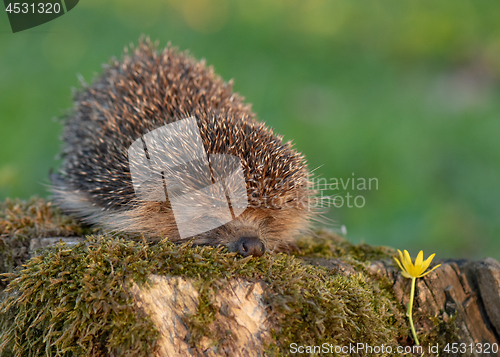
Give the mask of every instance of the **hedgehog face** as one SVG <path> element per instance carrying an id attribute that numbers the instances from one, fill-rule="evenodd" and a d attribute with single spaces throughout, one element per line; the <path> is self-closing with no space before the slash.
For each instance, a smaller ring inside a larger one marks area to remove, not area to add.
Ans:
<path id="1" fill-rule="evenodd" d="M 252 255 L 257 256 L 262 255 L 265 251 L 270 252 L 284 251 L 289 252 L 296 249 L 293 238 L 302 231 L 308 220 L 307 214 L 303 209 L 284 210 L 248 208 L 243 214 L 225 225 L 195 237 L 194 241 L 196 244 L 219 245 L 224 245 L 232 252 L 238 252 L 244 256 Z"/>

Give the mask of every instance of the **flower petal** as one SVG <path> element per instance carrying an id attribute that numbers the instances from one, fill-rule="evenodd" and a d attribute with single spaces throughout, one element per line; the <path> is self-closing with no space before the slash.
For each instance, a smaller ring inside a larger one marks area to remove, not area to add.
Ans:
<path id="1" fill-rule="evenodd" d="M 424 272 L 429 266 L 433 259 L 435 255 L 436 254 L 431 254 L 423 263 L 423 268 L 422 272 Z"/>
<path id="2" fill-rule="evenodd" d="M 440 266 L 442 265 L 440 264 L 439 264 L 435 266 L 430 270 L 419 276 L 418 276 L 419 278 L 422 277 L 426 276 L 428 274 Z"/>
<path id="3" fill-rule="evenodd" d="M 418 275 L 419 275 L 425 271 L 425 269 L 422 269 L 423 256 L 423 252 L 422 250 L 418 253 L 417 258 L 416 257 L 414 268 L 415 266 L 415 274 Z"/>
<path id="4" fill-rule="evenodd" d="M 403 266 L 407 269 L 405 269 L 408 273 L 410 275 L 414 277 L 415 276 L 414 271 L 414 267 L 411 261 L 411 258 L 407 250 L 404 250 L 404 257 Z"/>
<path id="5" fill-rule="evenodd" d="M 403 277 L 408 278 L 412 278 L 412 276 L 405 271 L 401 271 L 403 272 L 401 273 Z"/>
<path id="6" fill-rule="evenodd" d="M 394 257 L 395 262 L 396 261 L 402 272 L 405 272 L 405 270 L 398 259 Z"/>
<path id="7" fill-rule="evenodd" d="M 404 262 L 404 258 L 402 252 L 398 249 L 397 248 L 400 260 L 400 262 Z"/>

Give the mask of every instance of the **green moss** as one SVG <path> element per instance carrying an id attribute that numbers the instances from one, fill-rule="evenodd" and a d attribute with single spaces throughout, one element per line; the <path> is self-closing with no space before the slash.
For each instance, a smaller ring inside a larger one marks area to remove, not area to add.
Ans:
<path id="1" fill-rule="evenodd" d="M 205 336 L 212 340 L 217 341 L 217 337 L 213 329 L 207 329 L 207 327 L 215 321 L 217 311 L 213 304 L 213 292 L 209 289 L 202 289 L 196 313 L 194 314 L 188 314 L 184 316 L 183 320 L 189 330 L 188 343 L 194 347 L 198 347 L 201 338 Z M 222 340 L 218 341 L 222 342 Z"/>
<path id="2" fill-rule="evenodd" d="M 27 261 L 23 267 L 8 266 L 10 272 L 4 275 L 9 285 L 1 295 L 0 316 L 0 356 L 81 355 L 149 356 L 154 350 L 158 332 L 148 317 L 135 308 L 129 289 L 133 281 L 140 285 L 148 284 L 148 274 L 180 276 L 191 280 L 199 292 L 200 299 L 196 313 L 183 318 L 189 330 L 188 341 L 194 348 L 204 335 L 213 342 L 213 346 L 222 346 L 233 338 L 232 334 L 217 327 L 214 299 L 218 291 L 234 278 L 264 282 L 264 299 L 272 328 L 273 342 L 266 346 L 267 355 L 288 355 L 291 342 L 303 345 L 319 345 L 325 342 L 335 345 L 345 345 L 361 341 L 373 345 L 395 346 L 408 338 L 408 329 L 402 306 L 397 303 L 383 280 L 378 280 L 367 274 L 365 268 L 372 259 L 390 259 L 395 250 L 364 245 L 353 245 L 332 234 L 321 232 L 318 237 L 305 239 L 299 243 L 301 253 L 294 257 L 284 254 L 266 255 L 260 258 L 242 258 L 219 247 L 202 247 L 189 244 L 175 245 L 164 240 L 156 244 L 114 236 L 89 236 L 85 243 L 69 247 L 62 243 Z M 2 228 L 3 233 L 13 237 L 16 231 L 26 230 L 24 234 L 27 239 L 38 232 L 36 225 L 22 227 L 21 217 L 30 223 L 38 216 L 36 206 L 43 213 L 39 221 L 58 235 L 84 232 L 75 223 L 41 200 L 36 200 L 29 204 L 19 204 L 16 213 L 1 212 L 3 222 L 17 222 L 17 228 Z M 354 267 L 353 273 L 345 275 L 336 274 L 333 270 L 308 264 L 302 259 L 313 258 L 341 259 Z"/>
<path id="3" fill-rule="evenodd" d="M 447 317 L 447 322 L 443 320 L 442 316 L 428 316 L 421 314 L 419 314 L 416 321 L 425 326 L 432 326 L 432 327 L 420 335 L 419 339 L 422 345 L 434 345 L 439 344 L 441 350 L 443 348 L 451 341 L 455 342 L 463 339 L 463 333 L 458 326 L 460 326 L 463 322 L 456 314 L 451 317 Z"/>
<path id="4" fill-rule="evenodd" d="M 360 273 L 347 276 L 336 274 L 332 274 L 326 270 L 302 264 L 299 260 L 285 256 L 275 262 L 276 274 L 268 281 L 270 288 L 266 292 L 266 299 L 272 307 L 272 311 L 276 328 L 276 338 L 283 350 L 288 350 L 288 346 L 293 342 L 303 345 L 319 345 L 327 343 L 337 346 L 361 341 L 373 345 L 396 346 L 398 337 L 402 332 L 397 321 L 401 321 L 401 312 L 398 306 L 391 301 L 388 294 L 382 294 L 376 283 L 371 281 Z"/>
<path id="5" fill-rule="evenodd" d="M 391 259 L 394 256 L 396 256 L 396 250 L 392 248 L 383 246 L 373 246 L 363 243 L 356 245 L 349 242 L 337 235 L 323 229 L 316 234 L 302 238 L 298 243 L 300 250 L 299 256 L 317 258 L 335 258 L 350 262 L 365 263 L 370 261 Z"/>
<path id="6" fill-rule="evenodd" d="M 145 283 L 149 274 L 180 276 L 193 279 L 201 297 L 197 313 L 185 318 L 190 329 L 192 346 L 204 335 L 220 343 L 232 337 L 224 332 L 205 328 L 214 321 L 216 311 L 211 302 L 218 289 L 235 276 L 251 280 L 262 280 L 267 283 L 264 295 L 274 327 L 276 342 L 281 352 L 286 351 L 291 342 L 305 343 L 324 342 L 339 344 L 362 340 L 367 342 L 395 344 L 400 332 L 395 326 L 393 313 L 398 311 L 394 303 L 377 291 L 377 284 L 369 281 L 360 274 L 349 277 L 330 273 L 324 269 L 304 264 L 298 258 L 284 254 L 268 255 L 260 259 L 240 258 L 219 248 L 207 247 L 194 247 L 189 244 L 174 245 L 164 241 L 156 245 L 148 245 L 142 242 L 104 236 L 90 237 L 87 242 L 70 248 L 62 244 L 48 250 L 44 255 L 31 259 L 23 269 L 7 275 L 10 285 L 4 293 L 4 300 L 0 309 L 2 315 L 0 340 L 4 351 L 14 352 L 17 356 L 48 354 L 79 355 L 94 352 L 103 354 L 112 353 L 119 355 L 148 355 L 158 335 L 151 321 L 133 308 L 133 301 L 127 290 L 131 282 Z"/>
<path id="7" fill-rule="evenodd" d="M 25 201 L 17 199 L 12 200 L 8 199 L 4 202 L 0 202 L 0 273 L 12 271 L 15 267 L 19 266 L 28 259 L 28 255 L 30 239 L 36 237 L 57 237 L 80 236 L 90 232 L 91 230 L 80 227 L 73 218 L 64 215 L 49 202 L 35 197 Z M 0 283 L 0 291 L 6 286 Z"/>
<path id="8" fill-rule="evenodd" d="M 121 240 L 106 239 L 90 237 L 88 243 L 69 248 L 62 243 L 51 249 L 45 254 L 29 260 L 23 269 L 6 275 L 11 283 L 5 291 L 1 307 L 0 349 L 4 355 L 26 356 L 53 355 L 82 355 L 87 354 L 108 355 L 108 352 L 123 356 L 148 355 L 143 353 L 152 347 L 158 335 L 150 320 L 139 312 L 132 309 L 133 300 L 126 290 L 130 283 L 131 274 L 144 280 L 147 269 L 145 257 L 146 247 Z"/>

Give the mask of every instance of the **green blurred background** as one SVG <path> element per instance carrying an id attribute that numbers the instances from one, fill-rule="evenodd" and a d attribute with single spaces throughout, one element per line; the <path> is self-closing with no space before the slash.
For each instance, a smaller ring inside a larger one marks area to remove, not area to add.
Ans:
<path id="1" fill-rule="evenodd" d="M 413 256 L 422 248 L 425 255 L 436 252 L 439 258 L 500 258 L 500 7 L 495 1 L 412 1 L 393 0 L 384 2 L 313 0 L 194 0 L 116 1 L 82 0 L 71 12 L 49 23 L 15 34 L 11 33 L 6 12 L 0 13 L 0 198 L 47 196 L 48 169 L 57 167 L 61 127 L 57 120 L 72 105 L 71 88 L 79 86 L 78 75 L 89 81 L 112 56 L 121 56 L 124 46 L 136 42 L 141 34 L 148 35 L 163 47 L 168 41 L 200 58 L 205 58 L 225 80 L 235 78 L 235 89 L 247 98 L 259 117 L 303 152 L 315 174 L 326 179 L 378 178 L 378 190 L 339 189 L 327 193 L 365 197 L 363 208 L 330 208 L 326 216 L 332 220 L 327 226 L 338 231 L 345 225 L 350 241 L 389 245 L 408 250 Z"/>

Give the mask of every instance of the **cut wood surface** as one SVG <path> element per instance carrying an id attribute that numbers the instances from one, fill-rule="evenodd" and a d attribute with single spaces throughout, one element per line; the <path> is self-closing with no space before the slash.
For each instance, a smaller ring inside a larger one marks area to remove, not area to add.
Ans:
<path id="1" fill-rule="evenodd" d="M 153 286 L 141 289 L 135 284 L 132 290 L 138 307 L 143 309 L 149 315 L 160 332 L 159 346 L 157 356 L 196 356 L 200 355 L 209 356 L 255 356 L 263 354 L 263 346 L 265 341 L 270 341 L 270 327 L 266 320 L 266 314 L 262 296 L 263 290 L 260 283 L 252 283 L 241 280 L 236 280 L 229 286 L 219 292 L 214 305 L 217 310 L 215 321 L 207 328 L 220 330 L 232 334 L 231 343 L 213 348 L 214 342 L 204 337 L 199 343 L 199 348 L 191 348 L 187 342 L 189 331 L 183 320 L 186 315 L 195 315 L 197 307 L 199 295 L 197 290 L 191 282 L 177 277 L 164 277 L 154 275 L 150 276 Z"/>

